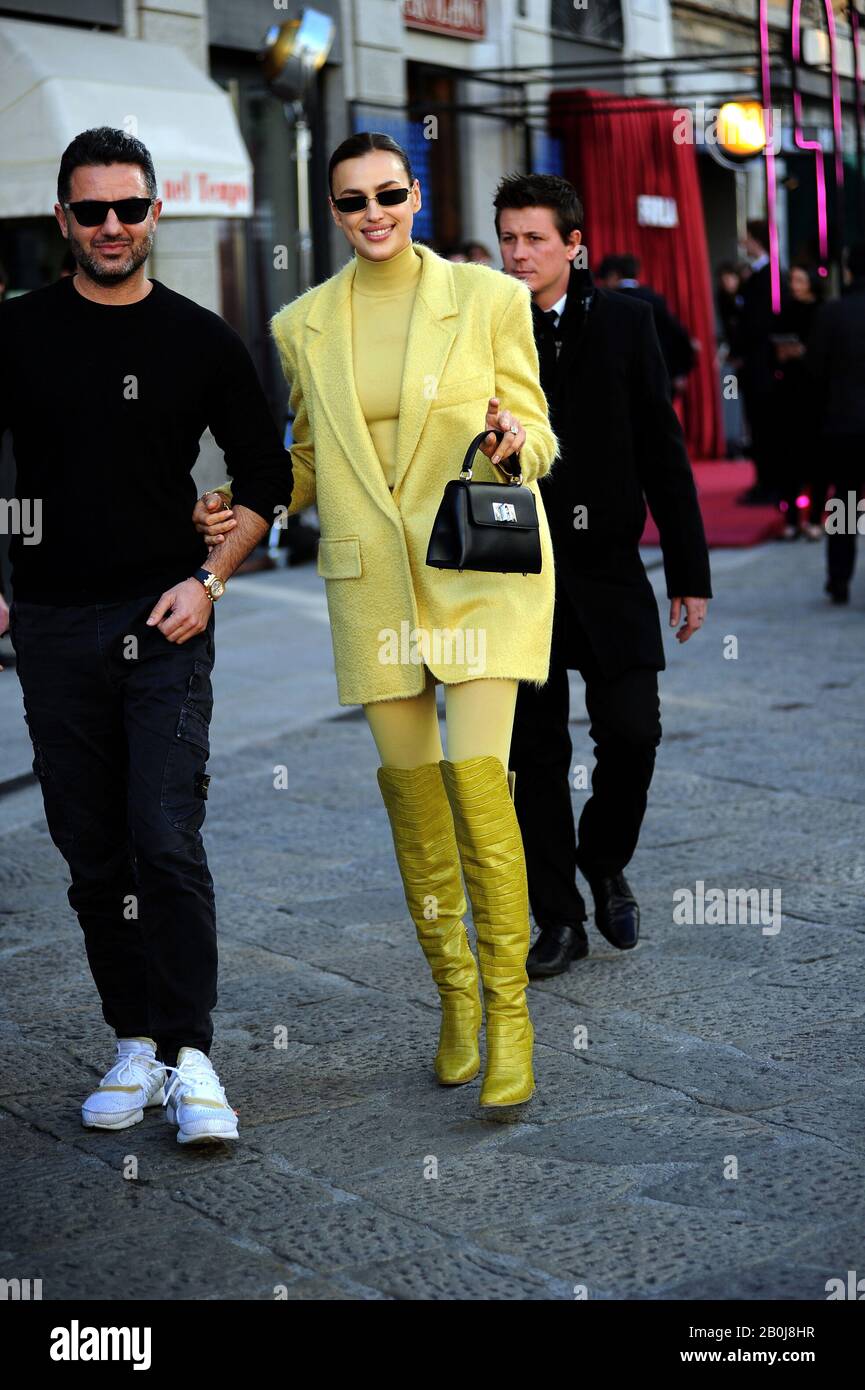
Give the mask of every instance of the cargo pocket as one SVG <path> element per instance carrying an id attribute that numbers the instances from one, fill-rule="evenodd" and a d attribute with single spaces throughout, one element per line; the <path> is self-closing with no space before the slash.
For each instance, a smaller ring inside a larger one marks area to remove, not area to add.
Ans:
<path id="1" fill-rule="evenodd" d="M 322 577 L 335 579 L 361 577 L 362 571 L 360 546 L 358 537 L 330 538 L 322 538 L 319 543 L 317 571 Z"/>
<path id="2" fill-rule="evenodd" d="M 46 821 L 52 841 L 68 863 L 72 854 L 75 838 L 68 808 L 61 793 L 57 780 L 50 767 L 41 744 L 34 734 L 30 719 L 25 710 L 25 720 L 28 726 L 34 754 L 32 765 L 32 770 L 40 785 Z"/>
<path id="3" fill-rule="evenodd" d="M 189 681 L 187 695 L 179 714 L 173 741 L 167 753 L 162 790 L 162 810 L 174 828 L 183 831 L 198 831 L 204 820 L 210 779 L 205 770 L 210 751 L 209 732 L 213 701 L 209 664 L 196 660 Z"/>

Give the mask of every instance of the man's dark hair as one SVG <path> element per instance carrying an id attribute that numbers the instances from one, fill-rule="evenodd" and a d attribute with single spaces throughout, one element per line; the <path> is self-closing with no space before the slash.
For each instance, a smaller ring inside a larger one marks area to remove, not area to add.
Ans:
<path id="1" fill-rule="evenodd" d="M 861 241 L 850 246 L 847 253 L 847 266 L 852 278 L 857 279 L 865 277 L 865 243 Z"/>
<path id="2" fill-rule="evenodd" d="M 346 160 L 352 159 L 374 151 L 381 150 L 395 154 L 402 161 L 410 187 L 414 179 L 408 154 L 391 136 L 380 132 L 359 132 L 345 139 L 331 155 L 328 168 L 328 183 L 331 196 L 333 196 L 333 173 L 338 164 Z"/>
<path id="3" fill-rule="evenodd" d="M 148 196 L 155 199 L 157 192 L 157 181 L 152 159 L 148 150 L 138 139 L 117 128 L 99 127 L 84 131 L 74 138 L 62 155 L 58 174 L 57 191 L 58 202 L 63 205 L 69 200 L 73 172 L 79 167 L 105 165 L 116 163 L 137 164 L 144 173 Z"/>
<path id="4" fill-rule="evenodd" d="M 528 207 L 546 207 L 551 210 L 558 231 L 563 241 L 567 244 L 572 230 L 582 230 L 583 208 L 575 188 L 569 181 L 556 175 L 538 174 L 512 174 L 504 177 L 499 184 L 494 199 L 496 233 L 500 235 L 500 212 L 504 209 L 522 209 Z"/>
<path id="5" fill-rule="evenodd" d="M 746 222 L 746 230 L 749 236 L 763 247 L 764 251 L 768 252 L 770 239 L 768 222 L 764 219 L 751 219 Z"/>
<path id="6" fill-rule="evenodd" d="M 637 279 L 639 275 L 640 263 L 639 259 L 634 255 L 629 252 L 618 257 L 620 269 L 620 273 L 623 279 Z"/>
<path id="7" fill-rule="evenodd" d="M 612 273 L 622 278 L 623 274 L 621 260 L 620 256 L 613 254 L 609 254 L 603 257 L 597 268 L 597 277 L 601 280 L 606 280 Z"/>

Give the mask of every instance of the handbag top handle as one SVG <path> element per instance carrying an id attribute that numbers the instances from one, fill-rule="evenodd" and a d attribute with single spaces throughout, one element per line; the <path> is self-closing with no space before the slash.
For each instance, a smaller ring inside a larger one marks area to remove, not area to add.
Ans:
<path id="1" fill-rule="evenodd" d="M 491 432 L 495 434 L 499 443 L 504 437 L 504 432 L 500 430 L 485 430 L 479 434 L 472 440 L 467 449 L 459 477 L 470 482 L 472 476 L 474 456 L 486 438 L 487 434 Z M 512 477 L 508 482 L 521 482 L 521 473 Z"/>

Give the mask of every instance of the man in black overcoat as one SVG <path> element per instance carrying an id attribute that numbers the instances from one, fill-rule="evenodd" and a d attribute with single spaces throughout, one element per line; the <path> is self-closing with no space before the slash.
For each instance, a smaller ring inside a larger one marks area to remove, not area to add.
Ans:
<path id="1" fill-rule="evenodd" d="M 637 945 L 640 911 L 623 873 L 636 847 L 661 734 L 657 673 L 666 666 L 657 605 L 638 551 L 648 503 L 660 533 L 672 625 L 682 643 L 703 625 L 711 592 L 707 547 L 693 479 L 649 304 L 595 287 L 580 250 L 582 209 L 573 185 L 555 175 L 514 175 L 501 181 L 494 203 L 504 271 L 526 281 L 532 291 L 541 378 L 562 455 L 539 485 L 551 531 L 556 565 L 556 599 L 550 676 L 543 688 L 520 684 L 511 752 L 516 807 L 526 851 L 530 903 L 540 934 L 529 955 L 528 970 L 533 978 L 559 974 L 588 951 L 585 904 L 575 882 L 578 867 L 592 889 L 597 927 L 612 944 L 624 950 Z M 597 764 L 576 835 L 571 801 L 572 747 L 569 735 L 569 668 L 581 671 Z"/>

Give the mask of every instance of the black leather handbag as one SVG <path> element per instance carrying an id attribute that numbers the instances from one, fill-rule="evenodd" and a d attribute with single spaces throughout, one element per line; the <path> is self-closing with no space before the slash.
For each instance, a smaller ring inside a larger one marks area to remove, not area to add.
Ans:
<path id="1" fill-rule="evenodd" d="M 540 534 L 535 495 L 522 483 L 471 482 L 475 453 L 490 431 L 485 431 L 473 439 L 466 452 L 459 478 L 448 482 L 433 525 L 426 558 L 427 565 L 438 568 L 507 572 L 540 573 L 542 568 Z M 502 431 L 495 431 L 498 438 L 503 438 Z"/>

